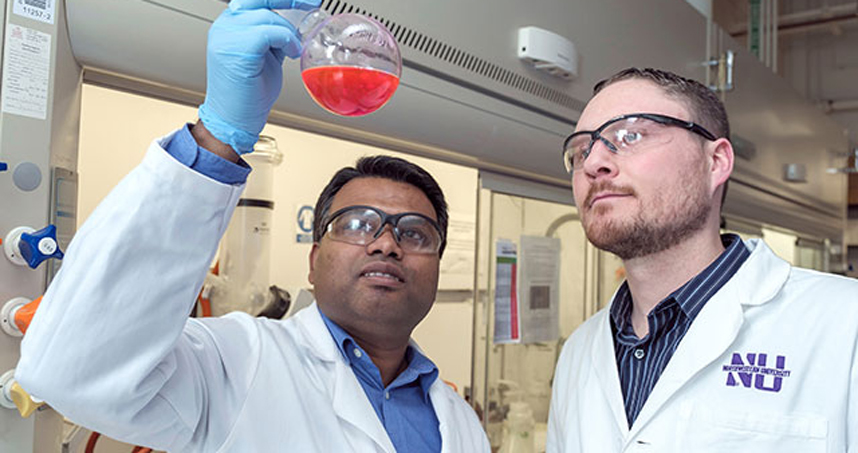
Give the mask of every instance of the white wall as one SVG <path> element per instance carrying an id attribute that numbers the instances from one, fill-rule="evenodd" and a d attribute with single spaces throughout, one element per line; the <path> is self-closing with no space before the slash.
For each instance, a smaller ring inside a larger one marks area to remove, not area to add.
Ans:
<path id="1" fill-rule="evenodd" d="M 858 245 L 858 219 L 849 219 L 847 222 L 847 227 L 845 236 L 846 238 L 845 240 L 847 244 L 852 245 Z"/>
<path id="2" fill-rule="evenodd" d="M 79 166 L 79 225 L 86 219 L 98 203 L 141 159 L 152 140 L 196 119 L 194 108 L 92 86 L 84 85 L 83 96 Z M 272 283 L 284 288 L 309 287 L 307 280 L 309 244 L 296 244 L 296 204 L 314 205 L 318 194 L 336 170 L 344 166 L 353 164 L 358 157 L 371 154 L 397 154 L 376 148 L 275 126 L 268 126 L 262 133 L 276 138 L 285 160 L 275 171 L 274 193 L 275 211 L 273 219 L 271 272 Z M 441 369 L 441 378 L 453 382 L 461 391 L 470 383 L 472 323 L 472 302 L 466 301 L 437 303 L 426 319 L 415 331 L 414 338 Z M 463 223 L 465 230 L 475 217 L 477 178 L 476 170 L 415 157 L 403 156 L 427 169 L 438 181 L 447 196 L 451 217 Z M 470 282 L 465 290 L 472 287 L 472 270 L 462 271 L 461 265 L 455 275 L 442 272 L 442 288 L 460 288 L 463 282 Z M 442 271 L 457 257 L 455 253 L 447 253 L 442 261 Z M 471 273 L 463 279 L 462 272 Z"/>
<path id="3" fill-rule="evenodd" d="M 797 265 L 796 244 L 797 236 L 787 233 L 766 228 L 763 228 L 763 238 L 766 243 L 772 250 L 778 256 L 794 265 Z"/>

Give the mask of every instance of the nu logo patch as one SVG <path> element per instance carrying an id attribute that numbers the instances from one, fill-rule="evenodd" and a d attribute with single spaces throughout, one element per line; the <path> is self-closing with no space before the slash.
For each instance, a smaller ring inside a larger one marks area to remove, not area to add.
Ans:
<path id="1" fill-rule="evenodd" d="M 754 388 L 758 390 L 778 393 L 782 387 L 783 379 L 790 376 L 791 371 L 785 369 L 785 356 L 775 356 L 773 368 L 768 366 L 769 358 L 767 353 L 748 353 L 743 356 L 739 353 L 733 353 L 731 363 L 723 366 L 722 371 L 727 372 L 726 386 L 736 386 L 740 384 L 746 388 Z"/>

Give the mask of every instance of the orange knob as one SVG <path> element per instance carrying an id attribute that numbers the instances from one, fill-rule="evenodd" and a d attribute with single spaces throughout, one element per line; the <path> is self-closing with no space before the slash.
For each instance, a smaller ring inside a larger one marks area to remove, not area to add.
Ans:
<path id="1" fill-rule="evenodd" d="M 43 296 L 41 296 L 31 302 L 21 307 L 15 312 L 14 319 L 15 324 L 22 333 L 25 333 L 31 322 L 41 301 Z"/>

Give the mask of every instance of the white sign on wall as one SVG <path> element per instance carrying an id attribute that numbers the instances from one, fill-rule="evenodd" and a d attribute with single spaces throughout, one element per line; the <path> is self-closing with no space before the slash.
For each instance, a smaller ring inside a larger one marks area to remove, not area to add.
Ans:
<path id="1" fill-rule="evenodd" d="M 559 275 L 561 240 L 557 238 L 524 235 L 520 237 L 519 275 L 518 296 L 522 335 L 522 343 L 549 342 L 556 341 L 559 337 Z"/>
<path id="2" fill-rule="evenodd" d="M 50 69 L 51 35 L 32 29 L 9 23 L 7 29 L 6 44 L 4 58 L 2 88 L 2 111 L 8 113 L 44 120 L 47 115 L 47 109 Z"/>
<path id="3" fill-rule="evenodd" d="M 470 215 L 452 211 L 449 216 L 447 236 L 447 244 L 440 265 L 440 271 L 439 290 L 471 290 L 474 282 L 474 252 L 475 248 L 476 224 L 473 214 Z"/>

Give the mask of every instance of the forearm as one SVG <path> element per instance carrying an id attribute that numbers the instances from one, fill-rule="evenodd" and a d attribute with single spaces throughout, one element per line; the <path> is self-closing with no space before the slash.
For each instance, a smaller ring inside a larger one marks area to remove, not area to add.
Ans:
<path id="1" fill-rule="evenodd" d="M 166 424 L 178 418 L 175 410 L 156 396 L 175 369 L 175 352 L 189 312 L 242 187 L 220 184 L 184 166 L 159 149 L 150 149 L 143 163 L 122 181 L 91 216 L 72 241 L 60 272 L 48 290 L 22 344 L 22 357 L 15 375 L 24 388 L 73 420 L 92 426 L 111 426 L 146 420 Z M 179 383 L 192 391 L 198 382 Z M 141 430 L 161 430 L 160 426 L 140 426 Z M 152 410 L 167 411 L 157 415 Z"/>

